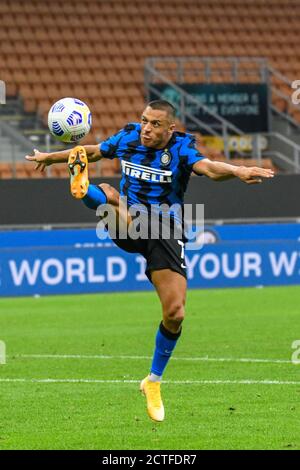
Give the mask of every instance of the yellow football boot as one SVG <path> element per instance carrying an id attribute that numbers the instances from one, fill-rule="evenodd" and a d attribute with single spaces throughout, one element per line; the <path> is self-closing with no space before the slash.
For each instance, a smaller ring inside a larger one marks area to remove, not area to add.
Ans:
<path id="1" fill-rule="evenodd" d="M 69 155 L 68 161 L 68 165 L 70 176 L 70 188 L 72 196 L 78 199 L 82 199 L 86 195 L 88 188 L 89 184 L 88 175 L 88 160 L 86 152 L 83 146 L 75 146 L 71 151 Z"/>
<path id="2" fill-rule="evenodd" d="M 151 382 L 147 376 L 140 384 L 140 391 L 146 396 L 147 404 L 147 410 L 149 415 L 152 420 L 160 422 L 164 420 L 164 408 L 161 396 L 160 386 L 160 382 Z"/>

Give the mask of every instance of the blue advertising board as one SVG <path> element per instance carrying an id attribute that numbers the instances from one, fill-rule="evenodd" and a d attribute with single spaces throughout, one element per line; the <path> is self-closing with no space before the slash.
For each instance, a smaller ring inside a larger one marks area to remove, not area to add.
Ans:
<path id="1" fill-rule="evenodd" d="M 77 229 L 34 230 L 30 230 L 0 231 L 0 248 L 50 246 L 65 246 L 69 245 L 76 246 L 103 246 L 103 241 L 99 240 L 95 228 Z M 267 223 L 263 224 L 236 224 L 214 225 L 207 225 L 204 227 L 205 233 L 214 235 L 214 241 L 236 241 L 267 240 L 300 240 L 300 223 Z M 114 245 L 107 236 L 108 247 Z"/>
<path id="2" fill-rule="evenodd" d="M 8 232 L 1 233 L 0 266 L 0 296 L 23 296 L 145 290 L 153 288 L 144 274 L 145 266 L 145 259 L 137 254 L 130 254 L 121 250 L 110 241 L 100 243 L 93 230 L 72 231 L 35 232 L 12 232 L 11 239 Z M 226 226 L 209 227 L 212 233 L 218 234 L 213 243 L 208 243 L 198 250 L 186 251 L 186 262 L 188 283 L 190 288 L 258 286 L 300 284 L 300 260 L 299 224 L 292 224 L 288 232 L 282 223 L 271 227 L 264 226 L 264 231 L 260 234 L 260 225 L 255 240 L 254 227 L 248 225 L 248 240 L 246 236 L 246 228 L 239 230 L 239 226 L 231 227 L 231 235 L 229 228 L 226 235 Z M 70 239 L 75 243 L 70 245 Z M 238 234 L 242 235 L 238 241 Z"/>

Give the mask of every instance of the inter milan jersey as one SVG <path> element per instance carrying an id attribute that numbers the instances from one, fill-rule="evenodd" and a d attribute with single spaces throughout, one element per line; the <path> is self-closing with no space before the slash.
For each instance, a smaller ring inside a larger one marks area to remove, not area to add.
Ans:
<path id="1" fill-rule="evenodd" d="M 127 197 L 128 206 L 141 204 L 147 207 L 155 205 L 167 204 L 169 206 L 176 204 L 182 205 L 184 196 L 192 169 L 193 165 L 204 158 L 195 147 L 195 137 L 189 133 L 174 132 L 166 147 L 159 150 L 142 145 L 140 138 L 141 125 L 136 123 L 129 123 L 123 129 L 100 144 L 101 155 L 105 158 L 119 158 L 121 162 L 122 176 L 120 187 L 120 194 Z"/>

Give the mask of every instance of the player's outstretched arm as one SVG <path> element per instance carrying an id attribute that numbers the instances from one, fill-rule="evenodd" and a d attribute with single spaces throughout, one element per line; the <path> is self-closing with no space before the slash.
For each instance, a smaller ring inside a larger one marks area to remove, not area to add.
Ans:
<path id="1" fill-rule="evenodd" d="M 237 177 L 242 181 L 248 184 L 255 184 L 263 182 L 263 178 L 272 178 L 274 175 L 274 171 L 270 169 L 266 169 L 258 167 L 252 166 L 254 167 L 237 166 L 222 162 L 214 161 L 208 159 L 204 159 L 199 161 L 193 165 L 193 171 L 199 175 L 203 174 L 214 180 L 219 181 L 223 181 L 232 178 Z"/>
<path id="2" fill-rule="evenodd" d="M 63 150 L 63 151 L 47 153 L 34 149 L 34 156 L 26 155 L 25 158 L 26 160 L 36 162 L 36 166 L 35 169 L 43 172 L 47 166 L 56 163 L 67 163 L 68 159 L 71 149 Z M 86 151 L 89 162 L 94 162 L 98 161 L 101 157 L 101 153 L 98 145 L 85 145 L 84 147 Z"/>

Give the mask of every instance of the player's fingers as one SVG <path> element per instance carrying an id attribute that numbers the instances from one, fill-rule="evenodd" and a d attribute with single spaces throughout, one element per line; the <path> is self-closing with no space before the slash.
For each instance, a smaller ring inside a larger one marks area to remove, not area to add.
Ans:
<path id="1" fill-rule="evenodd" d="M 266 177 L 274 177 L 274 173 L 275 174 L 273 170 L 264 170 L 264 171 L 261 175 L 261 176 Z"/>
<path id="2" fill-rule="evenodd" d="M 246 183 L 249 184 L 257 184 L 262 183 L 262 179 L 260 178 L 253 178 L 246 180 Z"/>
<path id="3" fill-rule="evenodd" d="M 34 153 L 34 155 L 26 155 L 25 158 L 26 159 L 30 161 L 36 161 L 37 156 L 39 155 L 36 155 L 40 153 L 38 149 L 33 149 Z"/>
<path id="4" fill-rule="evenodd" d="M 35 170 L 38 170 L 40 168 L 41 164 L 39 161 L 35 167 Z"/>
<path id="5" fill-rule="evenodd" d="M 270 169 L 267 169 L 259 168 L 258 167 L 254 169 L 254 172 L 256 176 L 266 177 L 266 178 L 275 176 L 274 175 L 274 171 Z"/>

